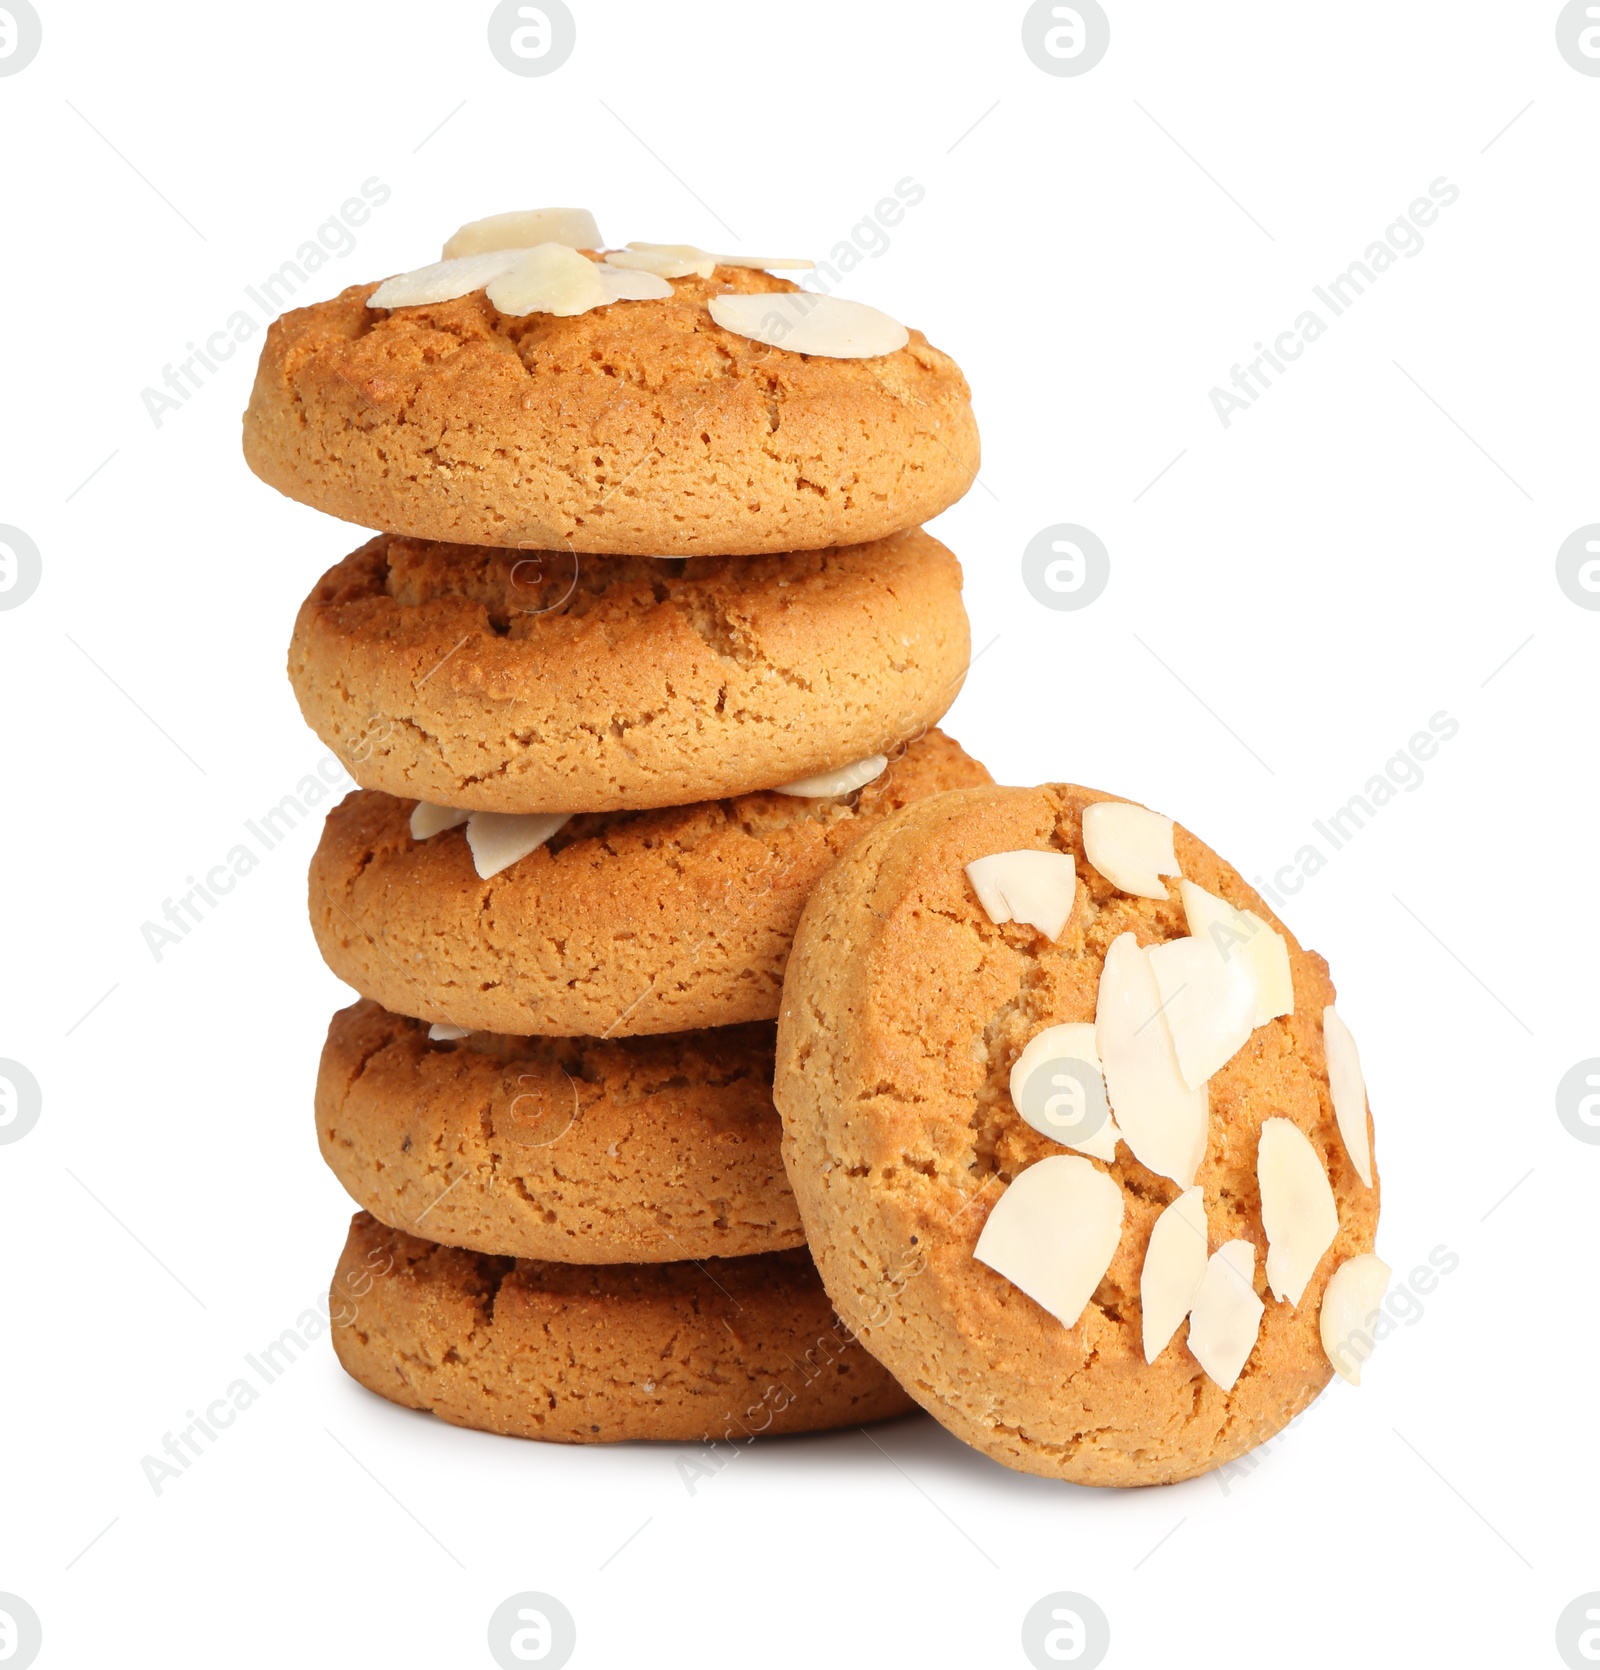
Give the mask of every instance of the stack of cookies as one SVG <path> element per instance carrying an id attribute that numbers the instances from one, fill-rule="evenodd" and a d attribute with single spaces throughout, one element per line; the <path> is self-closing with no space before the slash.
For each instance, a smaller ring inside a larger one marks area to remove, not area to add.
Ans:
<path id="1" fill-rule="evenodd" d="M 971 653 L 956 559 L 918 526 L 968 489 L 978 456 L 966 385 L 954 363 L 886 315 L 773 276 L 794 262 L 640 243 L 608 252 L 586 212 L 548 209 L 469 224 L 431 265 L 288 315 L 271 329 L 244 428 L 250 466 L 286 494 L 381 532 L 324 576 L 298 614 L 289 670 L 304 715 L 363 786 L 330 815 L 310 873 L 311 924 L 327 964 L 362 995 L 332 1022 L 316 1089 L 321 1152 L 359 1205 L 334 1284 L 335 1347 L 352 1376 L 389 1399 L 470 1427 L 557 1440 L 738 1438 L 863 1422 L 922 1405 L 964 1441 L 1010 1467 L 1092 1485 L 1171 1482 L 1236 1461 L 1303 1410 L 1337 1371 L 1354 1382 L 1388 1322 L 1371 1123 L 1361 1063 L 1326 970 L 1232 867 L 1169 817 L 1075 784 L 1001 789 L 935 725 L 958 692 Z"/>
<path id="2" fill-rule="evenodd" d="M 967 491 L 979 458 L 967 387 L 955 363 L 885 315 L 773 276 L 793 262 L 647 244 L 609 252 L 584 211 L 546 209 L 467 225 L 432 265 L 286 315 L 270 331 L 245 420 L 245 456 L 259 477 L 295 499 L 381 532 L 325 575 L 299 611 L 288 669 L 305 717 L 362 786 L 330 815 L 309 876 L 312 925 L 326 962 L 362 999 L 333 1018 L 317 1079 L 316 1119 L 323 1156 L 359 1205 L 335 1280 L 336 1349 L 351 1375 L 383 1396 L 469 1427 L 567 1441 L 741 1436 L 863 1422 L 910 1408 L 906 1394 L 837 1320 L 807 1249 L 773 1102 L 774 1034 L 790 945 L 811 888 L 837 856 L 894 813 L 934 793 L 988 784 L 988 773 L 934 726 L 958 693 L 971 652 L 956 558 L 918 526 Z"/>

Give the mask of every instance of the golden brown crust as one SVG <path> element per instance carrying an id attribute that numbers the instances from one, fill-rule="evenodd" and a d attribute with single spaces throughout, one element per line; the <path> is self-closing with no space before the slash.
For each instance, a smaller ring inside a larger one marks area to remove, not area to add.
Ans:
<path id="1" fill-rule="evenodd" d="M 311 865 L 309 895 L 313 931 L 329 967 L 358 991 L 398 1013 L 479 1030 L 518 1034 L 613 1037 L 694 1029 L 776 1017 L 788 948 L 806 896 L 833 857 L 896 808 L 942 789 L 989 781 L 987 772 L 937 729 L 911 744 L 881 777 L 854 795 L 820 802 L 767 793 L 650 812 L 601 814 L 574 819 L 544 846 L 487 881 L 477 876 L 462 827 L 416 843 L 409 834 L 410 803 L 373 791 L 356 791 L 330 813 Z"/>
<path id="2" fill-rule="evenodd" d="M 333 1016 L 317 1076 L 316 1119 L 322 1155 L 358 1204 L 386 1223 L 446 1244 L 495 1255 L 597 1264 L 734 1257 L 800 1247 L 805 1241 L 780 1154 L 781 1127 L 771 1096 L 773 1029 L 767 1023 L 648 1038 L 610 1040 L 517 1038 L 478 1032 L 458 1041 L 429 1041 L 427 1026 L 364 1000 Z"/>
<path id="3" fill-rule="evenodd" d="M 955 363 L 914 330 L 906 348 L 873 359 L 839 360 L 798 355 L 733 335 L 715 324 L 705 305 L 713 294 L 790 291 L 796 287 L 766 274 L 723 268 L 711 280 L 679 279 L 669 300 L 615 304 L 574 317 L 500 315 L 481 291 L 446 303 L 385 311 L 366 307 L 372 283 L 280 317 L 268 333 L 244 422 L 245 457 L 257 476 L 289 496 L 360 525 L 438 540 L 619 554 L 683 556 L 791 551 L 870 541 L 927 521 L 966 491 L 978 469 L 978 440 L 965 381 Z"/>
<path id="4" fill-rule="evenodd" d="M 941 543 L 915 529 L 865 546 L 755 558 L 593 558 L 378 537 L 330 570 L 300 608 L 289 656 L 289 674 L 305 718 L 363 786 L 447 805 L 510 812 L 635 809 L 684 804 L 776 786 L 885 751 L 939 720 L 959 691 L 970 651 L 959 564 Z"/>
<path id="5" fill-rule="evenodd" d="M 590 1266 L 492 1258 L 423 1241 L 359 1213 L 355 1217 L 329 1293 L 334 1347 L 346 1371 L 372 1391 L 406 1407 L 428 1410 L 452 1424 L 514 1436 L 577 1444 L 637 1439 L 738 1441 L 885 1419 L 909 1411 L 911 1402 L 883 1369 L 838 1324 L 804 1250 L 720 1262 L 713 1274 L 694 1264 Z"/>
<path id="6" fill-rule="evenodd" d="M 1257 1292 L 1266 1290 L 1256 1159 L 1260 1123 L 1273 1114 L 1293 1120 L 1327 1163 L 1341 1225 L 1295 1310 L 1269 1296 L 1256 1350 L 1229 1394 L 1207 1378 L 1187 1349 L 1185 1324 L 1151 1366 L 1144 1363 L 1139 1283 L 1152 1223 L 1179 1188 L 1136 1163 L 1123 1143 L 1109 1171 L 1124 1189 L 1123 1235 L 1108 1274 L 1071 1330 L 972 1255 L 1001 1185 L 1037 1159 L 1066 1152 L 1023 1122 L 1009 1099 L 1009 1066 L 1043 1025 L 1093 1019 L 1100 972 L 1110 940 L 1129 930 L 1145 945 L 1188 932 L 1175 878 L 1161 903 L 1122 895 L 1087 864 L 1081 841 L 1081 809 L 1104 794 L 1055 784 L 1041 789 L 978 788 L 926 799 L 888 820 L 843 856 L 812 894 L 794 944 L 779 1027 L 776 1097 L 785 1124 L 784 1155 L 813 1253 L 838 1312 L 929 1411 L 964 1440 L 1011 1467 L 1085 1483 L 1123 1485 L 1177 1481 L 1222 1464 L 1269 1437 L 1309 1404 L 1331 1376 L 1317 1329 L 1322 1290 L 1338 1262 L 1372 1248 L 1380 1197 L 1360 1183 L 1339 1139 L 1327 1082 L 1321 1014 L 1334 995 L 1323 959 L 1303 950 L 1241 877 L 1184 829 L 1175 832 L 1182 875 L 1278 927 L 1290 947 L 1296 1010 L 1255 1030 L 1242 1050 L 1210 1080 L 1210 1140 L 1200 1172 L 1213 1249 L 1237 1236 L 1255 1243 Z M 1055 945 L 1025 926 L 994 927 L 971 891 L 963 866 L 988 852 L 1052 847 L 1075 854 L 1080 884 L 1073 914 Z"/>

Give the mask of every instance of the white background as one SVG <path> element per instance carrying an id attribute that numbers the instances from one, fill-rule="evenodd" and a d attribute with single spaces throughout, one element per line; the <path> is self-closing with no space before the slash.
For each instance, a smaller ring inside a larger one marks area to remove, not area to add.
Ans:
<path id="1" fill-rule="evenodd" d="M 42 1 L 44 50 L 1 88 L 0 517 L 42 549 L 39 591 L 0 620 L 6 783 L 0 1048 L 43 1084 L 40 1124 L 0 1153 L 0 1415 L 5 1451 L 0 1580 L 44 1619 L 44 1665 L 487 1664 L 486 1619 L 515 1590 L 551 1591 L 578 1620 L 577 1664 L 1022 1664 L 1021 1617 L 1047 1591 L 1081 1590 L 1111 1619 L 1111 1664 L 1556 1663 L 1556 1616 L 1600 1581 L 1594 1400 L 1599 1156 L 1556 1119 L 1556 1082 L 1599 1048 L 1594 676 L 1600 621 L 1557 589 L 1556 547 L 1599 514 L 1594 313 L 1600 84 L 1559 57 L 1550 2 L 1201 6 L 1111 0 L 1111 51 L 1082 77 L 1044 75 L 1021 50 L 1021 5 L 574 4 L 577 51 L 547 79 L 514 77 L 486 49 L 487 4 L 156 8 Z M 326 1017 L 349 996 L 318 963 L 302 904 L 314 826 L 302 827 L 157 964 L 139 930 L 321 758 L 282 674 L 293 610 L 321 571 L 366 536 L 270 492 L 242 464 L 238 431 L 260 335 L 157 429 L 140 396 L 373 175 L 393 194 L 303 299 L 425 262 L 465 219 L 545 202 L 591 204 L 608 235 L 822 256 L 908 174 L 927 194 L 844 290 L 926 330 L 969 374 L 985 443 L 981 483 L 934 527 L 964 560 L 978 664 L 946 726 L 1004 782 L 1075 778 L 1175 814 L 1252 876 L 1272 873 L 1440 710 L 1460 734 L 1282 909 L 1301 939 L 1327 955 L 1368 1070 L 1385 1194 L 1378 1246 L 1400 1278 L 1442 1244 L 1460 1263 L 1373 1358 L 1359 1392 L 1339 1384 L 1247 1473 L 1120 1495 L 1008 1474 L 919 1417 L 877 1431 L 755 1446 L 689 1493 L 673 1446 L 569 1450 L 473 1435 L 386 1405 L 345 1379 L 324 1339 L 158 1498 L 139 1464 L 324 1291 L 351 1206 L 317 1158 L 309 1099 Z M 1207 396 L 1442 175 L 1461 196 L 1256 406 L 1223 429 Z M 1110 586 L 1087 610 L 1046 610 L 1020 581 L 1025 542 L 1059 521 L 1090 526 L 1111 552 Z"/>

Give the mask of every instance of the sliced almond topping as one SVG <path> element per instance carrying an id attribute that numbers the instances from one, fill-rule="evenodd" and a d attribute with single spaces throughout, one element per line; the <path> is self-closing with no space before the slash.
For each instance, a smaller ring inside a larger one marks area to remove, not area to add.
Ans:
<path id="1" fill-rule="evenodd" d="M 695 246 L 682 244 L 658 244 L 642 241 L 630 241 L 627 250 L 608 254 L 606 259 L 620 265 L 636 265 L 667 278 L 685 277 L 692 273 L 702 277 L 710 277 L 716 266 L 767 271 L 813 269 L 815 261 L 801 258 L 780 258 L 745 255 L 713 254 Z M 680 269 L 668 271 L 669 266 Z M 660 264 L 646 265 L 647 261 Z"/>
<path id="2" fill-rule="evenodd" d="M 371 308 L 394 308 L 444 302 L 482 289 L 514 264 L 524 251 L 504 250 L 442 261 L 387 279 L 369 297 L 366 305 Z"/>
<path id="3" fill-rule="evenodd" d="M 1347 1382 L 1359 1386 L 1362 1365 L 1374 1348 L 1374 1331 L 1381 1313 L 1381 1305 L 1391 1277 L 1391 1268 L 1373 1253 L 1363 1253 L 1347 1259 L 1333 1273 L 1324 1292 L 1319 1321 L 1321 1341 L 1329 1361 Z"/>
<path id="4" fill-rule="evenodd" d="M 1208 1230 L 1202 1188 L 1196 1187 L 1187 1190 L 1165 1208 L 1153 1226 L 1142 1270 L 1140 1291 L 1143 1322 L 1143 1347 L 1147 1364 L 1155 1361 L 1189 1312 L 1206 1273 L 1208 1258 Z"/>
<path id="5" fill-rule="evenodd" d="M 471 814 L 467 827 L 467 840 L 471 849 L 475 868 L 481 879 L 488 879 L 516 862 L 540 846 L 568 822 L 571 814 L 510 814 L 479 811 Z"/>
<path id="6" fill-rule="evenodd" d="M 1162 1010 L 1159 989 L 1148 956 L 1131 933 L 1123 933 L 1108 948 L 1098 990 L 1096 1020 L 1097 1044 L 1110 1102 L 1121 1135 L 1139 1162 L 1188 1189 L 1205 1154 L 1208 1124 L 1207 1086 L 1185 1083 Z"/>
<path id="7" fill-rule="evenodd" d="M 428 1034 L 430 1041 L 453 1041 L 469 1036 L 472 1029 L 441 1022 L 431 1024 Z"/>
<path id="8" fill-rule="evenodd" d="M 743 269 L 773 271 L 815 269 L 815 261 L 803 258 L 778 258 L 759 256 L 719 254 L 712 258 L 718 266 Z"/>
<path id="9" fill-rule="evenodd" d="M 1329 1074 L 1330 1092 L 1340 1135 L 1357 1174 L 1369 1189 L 1372 1185 L 1372 1174 L 1366 1086 L 1354 1038 L 1333 1005 L 1328 1005 L 1323 1014 L 1325 1051 Z"/>
<path id="10" fill-rule="evenodd" d="M 666 280 L 693 276 L 710 277 L 715 267 L 714 257 L 697 250 L 691 254 L 679 254 L 632 245 L 628 250 L 608 252 L 604 263 L 613 268 L 639 271 Z"/>
<path id="11" fill-rule="evenodd" d="M 470 811 L 418 801 L 410 817 L 410 832 L 414 840 L 421 841 L 443 831 L 457 827 L 466 822 L 472 815 Z"/>
<path id="12" fill-rule="evenodd" d="M 544 243 L 557 243 L 576 249 L 601 249 L 603 241 L 593 215 L 588 210 L 571 208 L 548 208 L 536 210 L 508 212 L 480 219 L 462 226 L 445 244 L 442 254 L 445 259 L 507 249 L 525 249 Z"/>
<path id="13" fill-rule="evenodd" d="M 1257 1169 L 1263 1227 L 1268 1241 L 1266 1276 L 1276 1297 L 1297 1307 L 1309 1279 L 1339 1230 L 1335 1198 L 1321 1158 L 1305 1134 L 1287 1118 L 1273 1117 L 1264 1121 L 1260 1132 Z"/>
<path id="14" fill-rule="evenodd" d="M 705 250 L 686 244 L 657 244 L 631 240 L 626 251 L 619 251 L 607 256 L 607 260 L 615 259 L 617 265 L 640 265 L 642 269 L 669 278 L 684 277 L 692 275 L 707 278 L 712 276 L 718 258 Z"/>
<path id="15" fill-rule="evenodd" d="M 1255 913 L 1235 907 L 1184 878 L 1178 883 L 1191 936 L 1210 941 L 1226 961 L 1241 957 L 1249 967 L 1256 983 L 1257 999 L 1254 1024 L 1258 1026 L 1294 1011 L 1294 1000 L 1291 967 L 1286 939 Z"/>
<path id="16" fill-rule="evenodd" d="M 804 798 L 827 798 L 851 793 L 877 778 L 888 766 L 886 755 L 878 754 L 852 764 L 804 778 L 777 787 L 773 792 Z"/>
<path id="17" fill-rule="evenodd" d="M 734 334 L 795 353 L 843 359 L 877 357 L 903 349 L 910 339 L 906 328 L 886 314 L 858 302 L 801 291 L 712 296 L 707 306 L 715 323 Z"/>
<path id="18" fill-rule="evenodd" d="M 546 242 L 522 253 L 513 265 L 487 285 L 487 298 L 500 312 L 516 318 L 535 313 L 545 313 L 568 318 L 609 303 L 612 298 L 595 263 L 565 245 Z"/>
<path id="19" fill-rule="evenodd" d="M 1018 850 L 989 855 L 965 865 L 966 873 L 986 913 L 997 926 L 1013 920 L 1033 926 L 1053 942 L 1058 938 L 1071 914 L 1076 891 L 1075 860 L 1071 854 L 1049 851 Z"/>
<path id="20" fill-rule="evenodd" d="M 631 271 L 600 265 L 594 270 L 606 289 L 611 301 L 634 301 L 668 299 L 672 294 L 672 287 L 662 278 L 646 271 Z"/>
<path id="21" fill-rule="evenodd" d="M 1110 1114 L 1096 1048 L 1095 1027 L 1087 1023 L 1068 1023 L 1047 1027 L 1030 1039 L 1010 1071 L 1010 1095 L 1019 1113 L 1035 1130 L 1059 1143 L 1110 1163 L 1120 1135 Z"/>
<path id="22" fill-rule="evenodd" d="M 1150 947 L 1147 954 L 1159 988 L 1163 1015 L 1169 1027 L 1182 1075 L 1190 1086 L 1199 1087 L 1234 1056 L 1250 1036 L 1255 1024 L 1257 993 L 1253 972 L 1243 958 L 1226 959 L 1211 940 L 1189 936 Z"/>
<path id="23" fill-rule="evenodd" d="M 1254 1347 L 1265 1306 L 1252 1288 L 1256 1250 L 1248 1240 L 1229 1241 L 1210 1257 L 1191 1309 L 1187 1346 L 1210 1378 L 1225 1391 L 1231 1391 Z"/>
<path id="24" fill-rule="evenodd" d="M 1064 1155 L 1041 1160 L 1018 1175 L 991 1210 L 973 1254 L 1071 1329 L 1108 1269 L 1120 1237 L 1123 1214 L 1122 1191 L 1115 1181 L 1086 1159 Z"/>
<path id="25" fill-rule="evenodd" d="M 1169 896 L 1160 876 L 1180 873 L 1174 850 L 1173 821 L 1144 807 L 1124 802 L 1102 801 L 1086 806 L 1082 819 L 1083 842 L 1089 863 L 1118 889 L 1135 896 L 1164 900 Z"/>

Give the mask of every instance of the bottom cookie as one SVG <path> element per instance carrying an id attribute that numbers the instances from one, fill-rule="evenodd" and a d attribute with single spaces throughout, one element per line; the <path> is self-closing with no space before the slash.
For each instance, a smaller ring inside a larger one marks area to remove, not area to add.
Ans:
<path id="1" fill-rule="evenodd" d="M 915 1407 L 896 1382 L 839 1323 L 804 1249 L 716 1260 L 714 1276 L 696 1264 L 575 1265 L 487 1256 L 438 1245 L 385 1226 L 364 1212 L 355 1215 L 330 1293 L 335 1351 L 350 1376 L 390 1401 L 430 1412 L 453 1424 L 514 1436 L 575 1443 L 641 1439 L 691 1441 L 796 1433 L 886 1419 Z"/>

